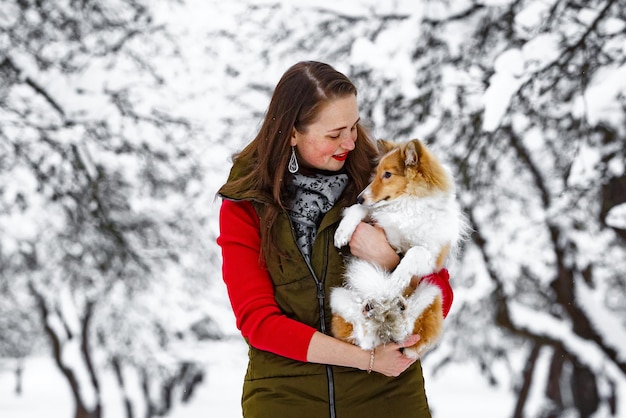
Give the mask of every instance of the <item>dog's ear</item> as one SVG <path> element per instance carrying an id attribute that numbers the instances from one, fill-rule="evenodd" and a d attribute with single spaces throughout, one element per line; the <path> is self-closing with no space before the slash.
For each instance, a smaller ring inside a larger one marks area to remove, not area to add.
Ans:
<path id="1" fill-rule="evenodd" d="M 411 167 L 418 167 L 422 153 L 422 145 L 420 141 L 415 139 L 407 143 L 405 150 L 405 165 Z"/>
<path id="2" fill-rule="evenodd" d="M 377 142 L 377 146 L 379 155 L 381 156 L 386 154 L 393 149 L 396 145 L 394 142 L 388 140 L 382 139 L 378 139 Z"/>

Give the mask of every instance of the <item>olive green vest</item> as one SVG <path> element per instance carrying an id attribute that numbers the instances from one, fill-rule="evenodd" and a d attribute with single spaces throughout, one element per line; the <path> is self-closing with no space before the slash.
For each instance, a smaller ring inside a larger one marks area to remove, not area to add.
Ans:
<path id="1" fill-rule="evenodd" d="M 328 302 L 331 287 L 341 286 L 344 267 L 340 253 L 333 245 L 333 238 L 341 208 L 335 207 L 324 217 L 313 246 L 311 261 L 307 264 L 296 243 L 290 220 L 286 214 L 282 214 L 277 218 L 278 241 L 281 248 L 289 256 L 284 258 L 275 256 L 265 260 L 274 285 L 275 298 L 281 310 L 285 315 L 326 333 L 330 330 L 331 313 Z M 310 363 L 304 364 L 252 348 L 251 354 L 254 358 L 254 368 L 249 369 L 247 378 L 252 379 L 285 375 L 290 376 L 315 373 L 325 373 L 325 366 Z M 320 301 L 323 305 L 323 316 L 320 311 Z M 326 321 L 322 327 L 322 315 Z"/>
<path id="2" fill-rule="evenodd" d="M 315 418 L 330 417 L 344 418 L 349 417 L 430 417 L 424 389 L 421 367 L 418 362 L 398 378 L 389 378 L 376 373 L 369 374 L 356 369 L 301 362 L 293 360 L 249 346 L 249 366 L 245 377 L 242 400 L 243 411 L 246 418 L 279 417 Z M 283 257 L 274 256 L 266 258 L 266 264 L 274 286 L 277 304 L 285 315 L 329 334 L 331 315 L 329 304 L 330 288 L 342 285 L 342 276 L 345 268 L 341 253 L 333 244 L 333 237 L 341 216 L 341 207 L 335 206 L 322 219 L 313 248 L 310 263 L 305 260 L 296 243 L 294 232 L 287 214 L 282 212 L 277 219 L 278 243 L 287 256 Z M 237 163 L 231 172 L 230 179 L 237 175 Z M 221 197 L 237 200 L 238 196 L 225 196 Z"/>

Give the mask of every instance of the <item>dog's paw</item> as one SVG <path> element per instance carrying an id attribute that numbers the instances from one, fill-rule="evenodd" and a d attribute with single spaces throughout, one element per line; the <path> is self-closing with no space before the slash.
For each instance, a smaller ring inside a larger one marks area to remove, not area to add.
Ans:
<path id="1" fill-rule="evenodd" d="M 340 248 L 348 244 L 356 227 L 352 228 L 347 222 L 342 221 L 339 226 L 335 233 L 334 238 L 334 243 L 335 247 Z"/>
<path id="2" fill-rule="evenodd" d="M 348 244 L 354 231 L 358 225 L 367 215 L 367 210 L 364 206 L 356 204 L 345 209 L 343 213 L 343 218 L 336 231 L 334 237 L 334 244 L 338 249 Z"/>
<path id="3" fill-rule="evenodd" d="M 392 279 L 397 282 L 405 286 L 409 284 L 413 276 L 422 277 L 432 273 L 435 267 L 435 259 L 427 248 L 422 246 L 416 246 L 409 249 L 404 256 L 401 261 L 392 274 Z"/>
<path id="4" fill-rule="evenodd" d="M 404 356 L 417 360 L 422 358 L 428 352 L 435 347 L 428 344 L 421 344 L 417 344 L 409 347 L 405 347 L 402 352 Z"/>
<path id="5" fill-rule="evenodd" d="M 418 345 L 413 345 L 415 346 L 405 347 L 402 351 L 403 355 L 409 358 L 414 359 L 420 359 L 421 355 L 420 351 L 417 346 Z"/>

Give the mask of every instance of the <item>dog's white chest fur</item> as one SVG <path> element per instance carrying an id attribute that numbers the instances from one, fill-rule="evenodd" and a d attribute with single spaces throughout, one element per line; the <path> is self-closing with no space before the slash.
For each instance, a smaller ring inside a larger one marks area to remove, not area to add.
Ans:
<path id="1" fill-rule="evenodd" d="M 398 252 L 404 254 L 404 258 L 394 272 L 392 277 L 402 285 L 407 286 L 413 276 L 425 276 L 434 272 L 437 258 L 442 250 L 446 245 L 454 246 L 459 241 L 462 228 L 462 218 L 460 208 L 452 192 L 448 193 L 439 192 L 430 196 L 422 197 L 406 196 L 369 207 L 358 204 L 351 206 L 344 211 L 343 218 L 335 234 L 335 246 L 340 247 L 346 245 L 350 241 L 352 234 L 360 222 L 369 218 L 384 230 L 389 244 Z"/>
<path id="2" fill-rule="evenodd" d="M 433 196 L 418 198 L 414 197 L 403 197 L 381 206 L 372 208 L 369 213 L 370 216 L 375 223 L 384 229 L 389 243 L 396 251 L 406 254 L 410 248 L 419 245 L 425 246 L 434 252 L 439 251 L 442 246 L 450 242 L 458 233 L 459 225 L 456 221 L 458 208 L 453 196 L 441 192 Z"/>

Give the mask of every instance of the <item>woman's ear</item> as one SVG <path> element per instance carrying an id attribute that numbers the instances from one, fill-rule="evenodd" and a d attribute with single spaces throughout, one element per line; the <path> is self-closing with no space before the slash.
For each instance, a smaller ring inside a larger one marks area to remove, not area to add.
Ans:
<path id="1" fill-rule="evenodd" d="M 297 144 L 299 132 L 294 128 L 296 127 L 292 128 L 291 140 L 290 145 L 292 146 L 296 146 Z"/>

